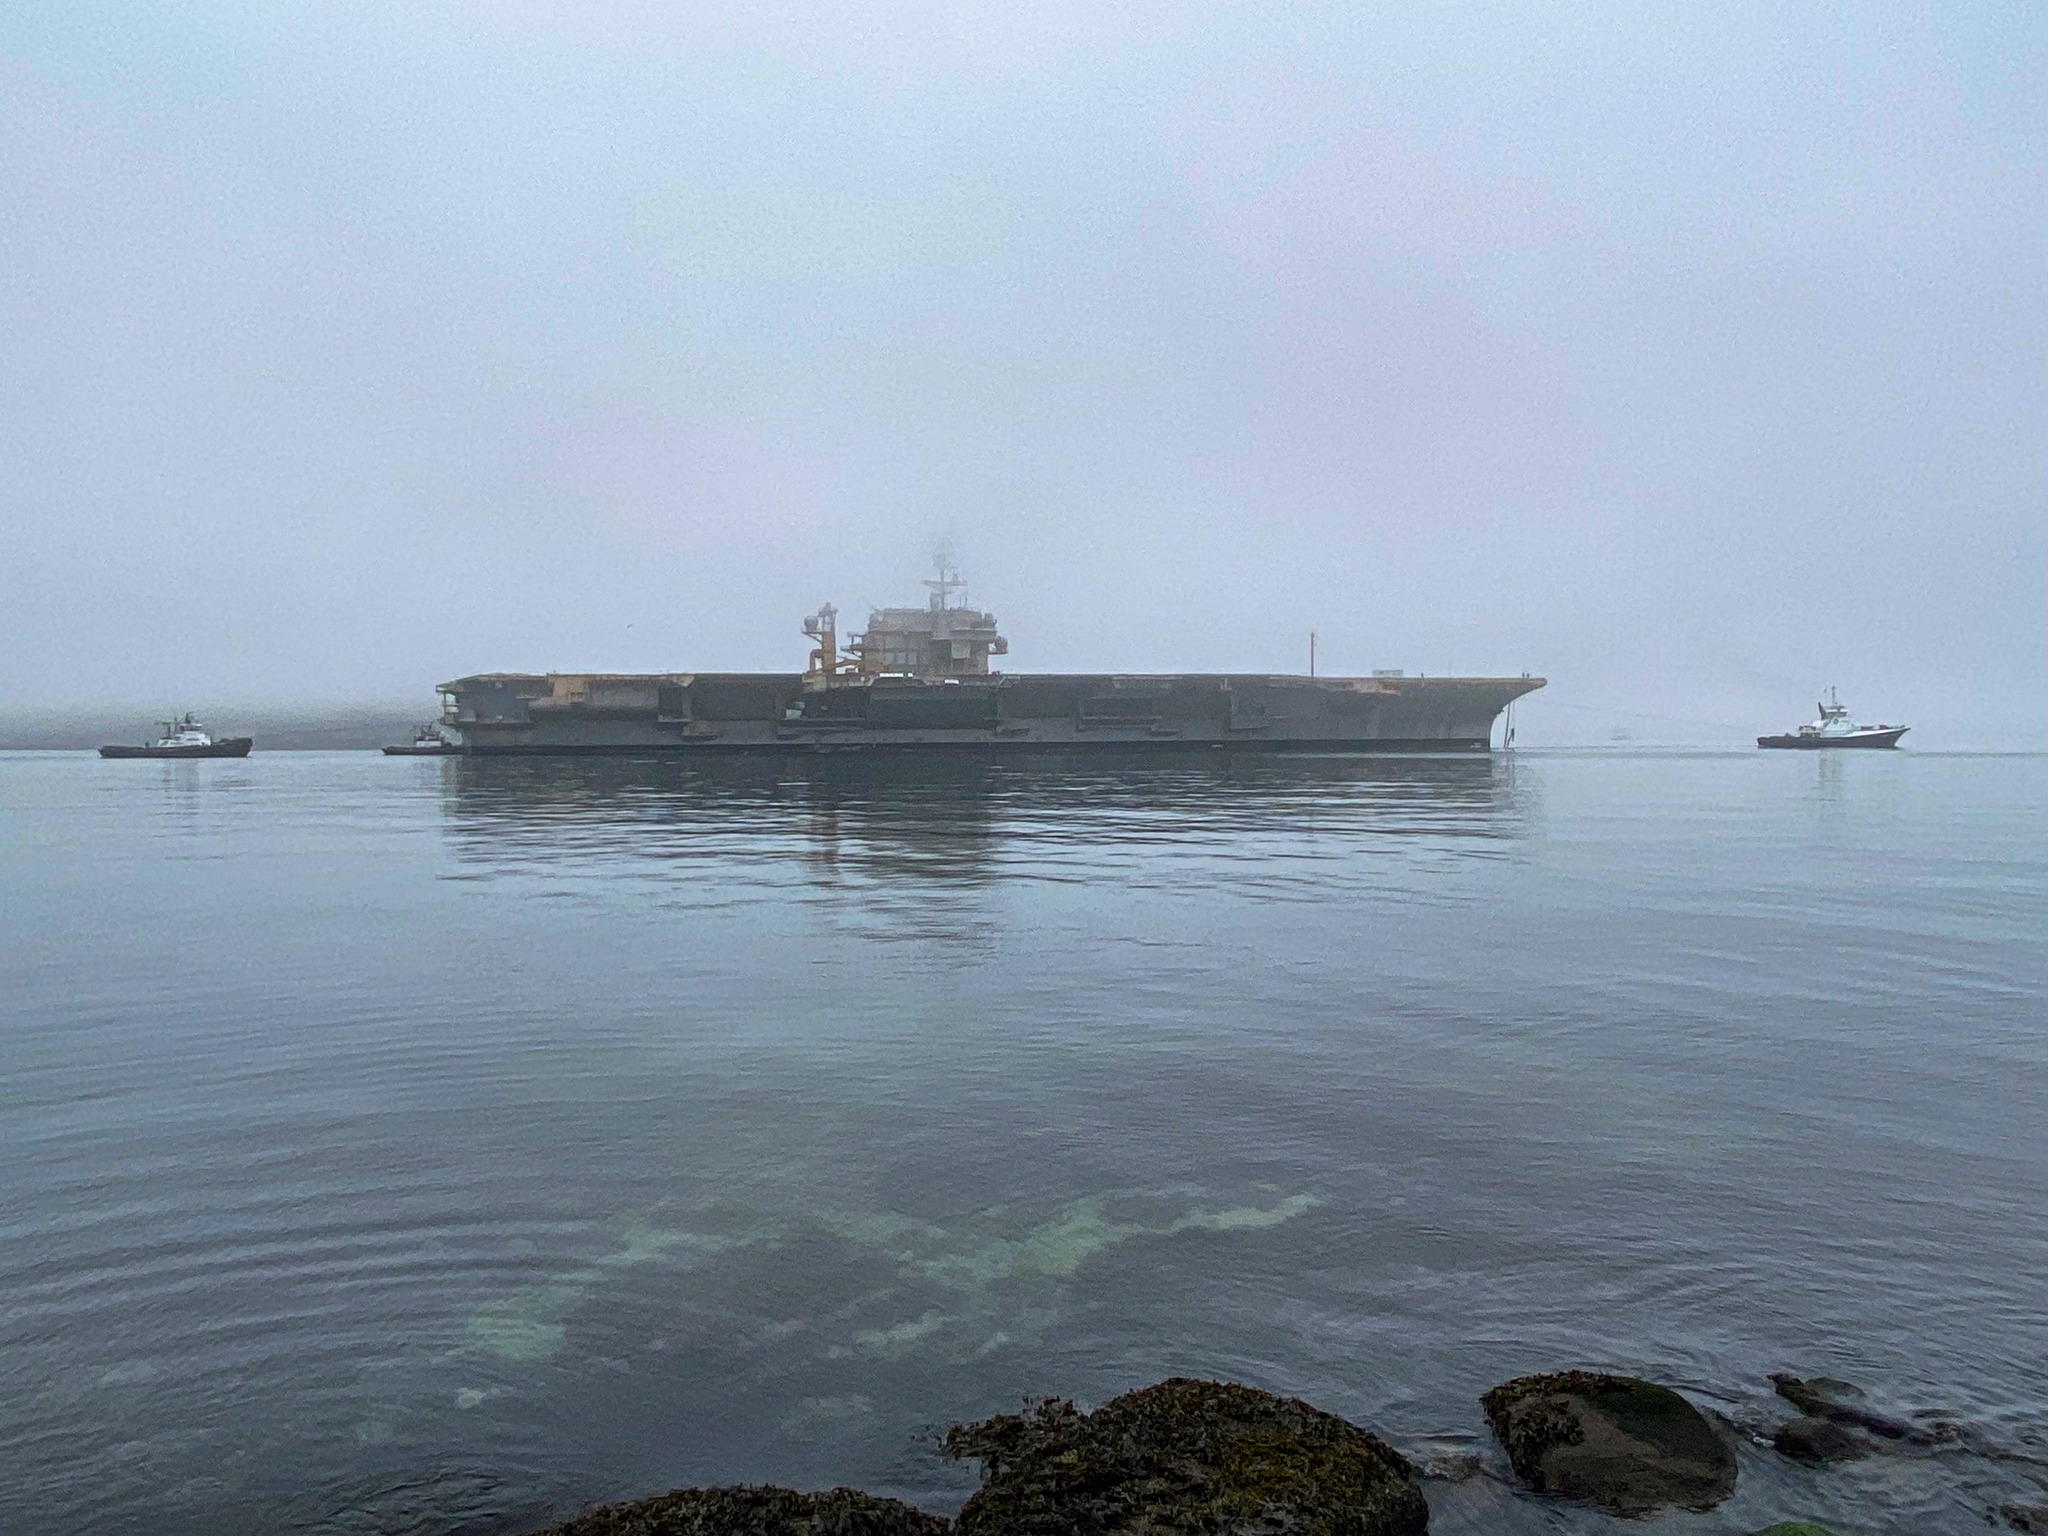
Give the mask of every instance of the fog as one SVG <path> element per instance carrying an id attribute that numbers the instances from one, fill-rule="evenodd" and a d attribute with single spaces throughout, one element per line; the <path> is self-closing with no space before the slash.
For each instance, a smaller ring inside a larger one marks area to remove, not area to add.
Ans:
<path id="1" fill-rule="evenodd" d="M 11 1 L 0 16 L 0 646 L 0 710 L 61 711 L 368 700 L 430 703 L 435 682 L 478 670 L 800 669 L 806 612 L 914 601 L 941 538 L 1010 639 L 1009 670 L 1303 670 L 1313 628 L 1322 671 L 1537 672 L 1553 682 L 1519 708 L 1523 742 L 1731 740 L 1797 723 L 1831 682 L 1862 716 L 1911 721 L 1921 748 L 2048 739 L 2048 12 L 2028 4 L 1907 6 L 833 5 Z"/>

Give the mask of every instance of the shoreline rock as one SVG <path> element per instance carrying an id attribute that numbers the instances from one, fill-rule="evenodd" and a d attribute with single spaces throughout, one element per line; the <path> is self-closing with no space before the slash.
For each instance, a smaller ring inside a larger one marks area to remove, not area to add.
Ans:
<path id="1" fill-rule="evenodd" d="M 1044 1399 L 1018 1413 L 952 1426 L 943 1439 L 947 1454 L 982 1462 L 982 1484 L 952 1520 L 851 1487 L 809 1492 L 769 1485 L 680 1488 L 651 1498 L 602 1505 L 533 1536 L 1147 1536 L 1425 1536 L 1429 1512 L 1418 1479 L 1466 1480 L 1482 1470 L 1461 1436 L 1438 1436 L 1414 1446 L 1420 1467 L 1379 1436 L 1305 1402 L 1229 1382 L 1177 1377 L 1121 1395 L 1086 1413 L 1067 1400 Z M 1639 1378 L 1588 1370 L 1518 1377 L 1483 1394 L 1480 1405 L 1519 1480 L 1535 1492 L 1631 1519 L 1668 1509 L 1711 1510 L 1733 1494 L 1739 1471 L 1728 1435 L 1676 1391 Z M 1885 1451 L 1956 1444 L 1961 1437 L 1953 1424 L 1911 1422 L 1861 1406 L 1862 1392 L 1846 1382 L 1775 1374 L 1772 1387 L 1800 1413 L 1776 1429 L 1770 1442 L 1781 1454 L 1808 1465 L 1826 1465 Z M 1988 1514 L 2015 1530 L 2048 1533 L 2048 1505 L 2015 1502 Z M 1816 1523 L 1792 1521 L 1771 1526 L 1756 1536 L 1829 1536 Z"/>
<path id="2" fill-rule="evenodd" d="M 1868 1438 L 1830 1419 L 1803 1415 L 1780 1426 L 1772 1435 L 1771 1444 L 1780 1454 L 1809 1466 L 1825 1466 L 1860 1459 L 1871 1454 L 1874 1448 Z"/>
<path id="3" fill-rule="evenodd" d="M 1778 1395 L 1799 1410 L 1801 1415 L 1776 1429 L 1771 1443 L 1782 1455 L 1810 1466 L 1831 1465 L 1906 1447 L 1923 1449 L 1948 1443 L 1957 1436 L 1953 1426 L 1939 1423 L 1926 1427 L 1867 1409 L 1848 1399 L 1861 1399 L 1862 1391 L 1851 1384 L 1822 1377 L 1805 1379 L 1786 1373 L 1775 1373 L 1768 1378 Z"/>
<path id="4" fill-rule="evenodd" d="M 1701 1511 L 1716 1507 L 1733 1492 L 1738 1474 L 1733 1451 L 1712 1424 L 1686 1400 L 1668 1388 L 1633 1377 L 1581 1371 L 1525 1376 L 1490 1390 L 1480 1402 L 1517 1475 L 1535 1491 L 1591 1504 L 1610 1514 L 1632 1518 L 1672 1507 Z"/>
<path id="5" fill-rule="evenodd" d="M 944 1443 L 951 1454 L 983 1461 L 984 1485 L 962 1508 L 955 1527 L 961 1536 L 1113 1536 L 1118 1533 L 1281 1531 L 1291 1536 L 1424 1536 L 1429 1512 L 1408 1462 L 1375 1434 L 1303 1402 L 1231 1383 L 1176 1377 L 1113 1399 L 1087 1414 L 1067 1401 L 1045 1400 L 1026 1412 L 953 1427 Z"/>
<path id="6" fill-rule="evenodd" d="M 815 1494 L 769 1485 L 677 1489 L 649 1499 L 604 1505 L 538 1533 L 534 1536 L 943 1536 L 952 1529 L 950 1522 L 898 1501 L 843 1487 Z"/>

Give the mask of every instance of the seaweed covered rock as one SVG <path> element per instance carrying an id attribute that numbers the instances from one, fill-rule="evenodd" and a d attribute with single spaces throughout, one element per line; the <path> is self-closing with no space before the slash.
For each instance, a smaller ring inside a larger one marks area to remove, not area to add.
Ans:
<path id="1" fill-rule="evenodd" d="M 951 1529 L 948 1522 L 905 1504 L 845 1487 L 812 1494 L 769 1485 L 679 1489 L 650 1499 L 600 1507 L 536 1536 L 940 1536 Z"/>
<path id="2" fill-rule="evenodd" d="M 1730 1445 L 1694 1407 L 1670 1389 L 1632 1377 L 1575 1371 L 1523 1377 L 1495 1388 L 1481 1398 L 1485 1414 L 1519 1476 L 1538 1492 L 1591 1503 L 1615 1515 L 1636 1516 L 1673 1506 L 1697 1510 L 1710 1509 L 1726 1499 L 1736 1486 L 1737 1466 Z"/>
<path id="3" fill-rule="evenodd" d="M 961 1536 L 1166 1536 L 1170 1533 L 1207 1536 L 1420 1536 L 1427 1528 L 1428 1509 L 1407 1462 L 1386 1443 L 1358 1426 L 1300 1401 L 1233 1384 L 1177 1377 L 1114 1399 L 1088 1414 L 1068 1402 L 1046 1401 L 1027 1412 L 954 1427 L 945 1438 L 949 1453 L 983 1460 L 985 1482 L 957 1517 Z"/>
<path id="4" fill-rule="evenodd" d="M 2048 1536 L 2048 1503 L 2010 1503 L 2001 1507 L 2000 1514 L 2004 1521 L 2011 1529 L 2033 1536 Z"/>

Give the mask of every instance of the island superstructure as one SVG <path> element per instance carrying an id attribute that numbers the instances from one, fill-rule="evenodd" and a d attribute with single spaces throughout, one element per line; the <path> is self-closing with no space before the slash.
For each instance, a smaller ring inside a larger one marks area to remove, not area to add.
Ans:
<path id="1" fill-rule="evenodd" d="M 826 603 L 802 625 L 813 646 L 804 673 L 488 673 L 443 683 L 439 729 L 452 750 L 467 755 L 801 753 L 916 748 L 999 754 L 1110 749 L 1160 751 L 1489 751 L 1494 720 L 1513 699 L 1545 686 L 1539 677 L 1409 677 L 1395 671 L 1350 678 L 1270 674 L 1003 674 L 989 664 L 1009 650 L 994 615 L 952 601 L 960 580 L 943 561 L 925 606 L 875 610 L 863 631 L 840 643 L 835 607 Z"/>

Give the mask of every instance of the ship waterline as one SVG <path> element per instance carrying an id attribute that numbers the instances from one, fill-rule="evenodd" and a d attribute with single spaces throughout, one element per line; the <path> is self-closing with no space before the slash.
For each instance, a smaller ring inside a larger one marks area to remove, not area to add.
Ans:
<path id="1" fill-rule="evenodd" d="M 472 755 L 811 752 L 915 748 L 994 753 L 1101 750 L 1487 752 L 1499 714 L 1515 699 L 1544 686 L 1544 678 L 1416 677 L 1315 678 L 1268 674 L 877 676 L 819 686 L 814 673 L 533 674 L 476 675 L 442 684 L 442 727 L 461 751 Z"/>

